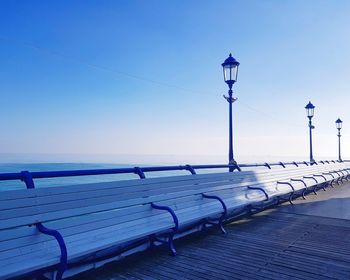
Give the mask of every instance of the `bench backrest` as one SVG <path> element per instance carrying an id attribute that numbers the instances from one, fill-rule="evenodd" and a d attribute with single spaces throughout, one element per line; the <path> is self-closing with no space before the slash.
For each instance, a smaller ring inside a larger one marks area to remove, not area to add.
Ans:
<path id="1" fill-rule="evenodd" d="M 205 192 L 244 187 L 256 184 L 261 184 L 310 175 L 320 172 L 339 169 L 337 163 L 327 165 L 318 165 L 279 170 L 274 170 L 259 172 L 250 171 L 219 174 L 192 175 L 150 179 L 88 184 L 53 188 L 32 189 L 3 192 L 0 201 L 0 229 L 61 219 L 127 207 L 148 204 L 152 202 L 159 202 L 167 200 L 180 198 Z"/>

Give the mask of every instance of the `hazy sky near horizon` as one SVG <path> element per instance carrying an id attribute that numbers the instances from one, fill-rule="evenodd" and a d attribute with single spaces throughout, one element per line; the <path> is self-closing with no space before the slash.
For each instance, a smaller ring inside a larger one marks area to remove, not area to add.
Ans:
<path id="1" fill-rule="evenodd" d="M 226 163 L 228 146 L 228 104 L 221 96 L 227 92 L 227 86 L 223 81 L 221 64 L 230 52 L 241 63 L 237 83 L 234 87 L 234 96 L 239 98 L 234 104 L 234 148 L 236 159 L 274 157 L 308 159 L 308 128 L 304 107 L 310 99 L 315 105 L 314 155 L 316 159 L 337 157 L 337 142 L 335 120 L 339 117 L 344 121 L 342 142 L 343 158 L 350 158 L 350 112 L 349 108 L 350 44 L 350 0 L 312 0 L 186 1 L 136 0 L 100 1 L 29 1 L 1 0 L 0 5 L 0 154 L 69 155 L 78 158 L 84 155 L 132 155 L 133 160 L 137 162 L 137 155 L 148 156 L 152 155 L 184 157 L 190 155 L 200 155 L 204 162 L 207 155 Z"/>

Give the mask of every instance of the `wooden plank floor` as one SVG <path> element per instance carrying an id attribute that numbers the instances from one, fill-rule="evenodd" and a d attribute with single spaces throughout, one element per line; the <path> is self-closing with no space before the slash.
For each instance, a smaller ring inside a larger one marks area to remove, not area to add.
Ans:
<path id="1" fill-rule="evenodd" d="M 319 209 L 322 200 L 329 204 L 325 197 L 333 198 L 335 194 L 350 190 L 344 184 L 341 188 L 327 190 L 327 194 L 321 194 L 319 200 L 317 196 L 310 197 L 307 201 L 300 200 L 300 204 L 310 204 L 304 213 L 298 210 L 298 204 L 293 206 L 283 205 L 275 209 L 268 210 L 243 220 L 235 222 L 226 226 L 227 235 L 223 235 L 217 230 L 210 230 L 203 234 L 195 234 L 176 241 L 178 252 L 176 257 L 169 256 L 165 248 L 159 248 L 143 253 L 128 257 L 122 261 L 111 263 L 101 268 L 81 274 L 73 279 L 96 279 L 100 280 L 119 279 L 274 279 L 350 279 L 350 220 L 342 218 L 328 217 L 326 212 L 324 217 L 310 214 L 314 202 Z M 342 199 L 346 199 L 350 208 L 350 198 L 343 195 Z"/>

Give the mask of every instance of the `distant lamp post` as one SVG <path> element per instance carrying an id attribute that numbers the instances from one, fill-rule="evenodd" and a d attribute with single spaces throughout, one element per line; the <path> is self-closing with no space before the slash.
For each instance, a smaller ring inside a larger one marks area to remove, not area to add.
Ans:
<path id="1" fill-rule="evenodd" d="M 342 121 L 339 117 L 336 121 L 336 127 L 338 130 L 338 160 L 341 162 L 342 161 L 341 156 L 341 139 L 340 141 L 341 135 L 340 131 L 342 127 Z"/>
<path id="2" fill-rule="evenodd" d="M 309 120 L 309 132 L 310 150 L 310 163 L 312 166 L 315 162 L 314 158 L 313 157 L 312 140 L 312 129 L 316 128 L 312 125 L 312 119 L 314 115 L 314 109 L 315 107 L 310 101 L 305 107 L 307 114 L 307 116 Z"/>
<path id="3" fill-rule="evenodd" d="M 236 101 L 238 99 L 233 97 L 232 96 L 232 88 L 233 84 L 237 81 L 238 69 L 240 63 L 230 54 L 228 58 L 222 63 L 224 79 L 228 86 L 229 87 L 228 96 L 223 95 L 225 96 L 223 97 L 228 101 L 229 105 L 229 164 L 230 166 L 229 171 L 232 172 L 236 169 L 240 171 L 240 169 L 237 163 L 234 159 L 233 150 L 233 130 L 232 125 L 233 127 L 232 120 L 232 103 Z"/>

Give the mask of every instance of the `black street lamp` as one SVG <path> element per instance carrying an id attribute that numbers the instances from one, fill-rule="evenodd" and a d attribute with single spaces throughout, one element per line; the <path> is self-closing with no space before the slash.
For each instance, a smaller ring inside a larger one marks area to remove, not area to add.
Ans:
<path id="1" fill-rule="evenodd" d="M 342 127 L 342 121 L 339 117 L 336 121 L 336 127 L 338 130 L 338 159 L 341 163 L 342 162 L 341 155 L 341 140 L 340 142 L 341 135 L 340 131 Z"/>
<path id="2" fill-rule="evenodd" d="M 237 80 L 239 62 L 230 54 L 228 58 L 222 64 L 224 77 L 224 81 L 226 82 L 229 87 L 229 91 L 228 92 L 229 96 L 224 96 L 224 98 L 228 101 L 229 105 L 229 164 L 230 166 L 229 171 L 232 172 L 236 169 L 240 171 L 242 171 L 241 170 L 237 163 L 234 159 L 233 150 L 233 139 L 232 116 L 232 103 L 236 101 L 238 99 L 233 97 L 232 96 L 232 87 L 233 85 Z"/>
<path id="3" fill-rule="evenodd" d="M 310 163 L 312 166 L 315 162 L 315 161 L 313 157 L 312 142 L 312 129 L 316 128 L 312 125 L 312 119 L 314 115 L 314 109 L 315 107 L 310 101 L 305 107 L 307 114 L 308 119 L 309 117 L 309 131 L 310 149 Z"/>

